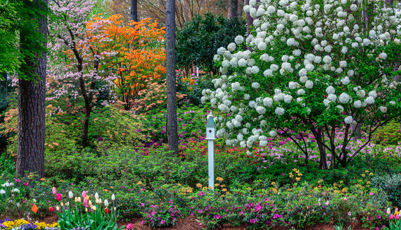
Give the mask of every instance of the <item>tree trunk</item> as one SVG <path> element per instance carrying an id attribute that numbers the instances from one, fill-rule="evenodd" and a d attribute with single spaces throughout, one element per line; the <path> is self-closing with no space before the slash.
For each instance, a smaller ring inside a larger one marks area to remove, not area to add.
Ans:
<path id="1" fill-rule="evenodd" d="M 35 57 L 26 57 L 21 67 L 22 73 L 28 77 L 34 75 L 38 76 L 36 80 L 27 78 L 19 79 L 18 110 L 18 145 L 16 171 L 21 177 L 25 176 L 25 171 L 37 173 L 40 178 L 44 177 L 45 130 L 45 106 L 46 72 L 46 53 L 38 51 L 34 46 L 32 49 L 32 36 L 31 31 L 21 29 L 20 34 L 20 44 L 21 52 L 32 52 Z M 37 21 L 39 27 L 37 32 L 43 34 L 43 38 L 47 39 L 47 20 L 45 15 L 35 16 L 31 18 Z M 25 0 L 23 3 L 25 8 L 40 8 L 40 1 L 47 5 L 49 0 L 33 0 L 35 1 Z M 46 47 L 46 41 L 43 45 Z M 34 72 L 28 71 L 28 69 Z"/>
<path id="2" fill-rule="evenodd" d="M 251 34 L 250 33 L 250 27 L 253 23 L 253 18 L 251 17 L 249 12 L 246 13 L 247 23 L 247 35 Z M 249 5 L 249 0 L 246 0 L 246 5 Z"/>
<path id="3" fill-rule="evenodd" d="M 362 138 L 361 135 L 362 137 L 361 128 L 361 124 L 356 124 L 358 125 L 351 124 L 351 133 L 353 134 L 355 131 L 357 135 L 353 137 L 352 138 L 353 141 L 357 141 L 357 140 Z"/>
<path id="4" fill-rule="evenodd" d="M 230 0 L 229 13 L 229 18 L 231 19 L 238 18 L 238 0 Z"/>
<path id="5" fill-rule="evenodd" d="M 137 22 L 138 22 L 138 17 L 137 4 L 137 0 L 131 0 L 131 20 Z"/>
<path id="6" fill-rule="evenodd" d="M 167 94 L 167 125 L 168 147 L 169 151 L 174 151 L 174 154 L 178 156 L 178 138 L 176 106 L 176 83 L 175 60 L 175 0 L 167 0 L 166 3 L 166 62 Z"/>

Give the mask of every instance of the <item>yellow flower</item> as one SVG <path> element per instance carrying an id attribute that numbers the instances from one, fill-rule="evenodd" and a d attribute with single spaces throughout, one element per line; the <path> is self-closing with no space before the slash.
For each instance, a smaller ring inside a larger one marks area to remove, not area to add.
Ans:
<path id="1" fill-rule="evenodd" d="M 369 173 L 368 169 L 367 171 L 366 169 L 365 173 Z"/>
<path id="2" fill-rule="evenodd" d="M 368 175 L 372 176 L 375 174 L 371 173 Z"/>
<path id="3" fill-rule="evenodd" d="M 44 178 L 39 179 L 42 181 L 43 181 L 47 180 Z"/>
<path id="4" fill-rule="evenodd" d="M 220 185 L 219 184 L 215 184 L 216 187 Z"/>
<path id="5" fill-rule="evenodd" d="M 362 177 L 365 177 L 365 174 L 362 174 Z"/>
<path id="6" fill-rule="evenodd" d="M 216 180 L 219 181 L 223 181 L 223 178 L 219 177 L 217 177 Z"/>
<path id="7" fill-rule="evenodd" d="M 340 181 L 340 184 L 344 183 L 342 182 L 344 181 Z"/>
<path id="8" fill-rule="evenodd" d="M 140 181 L 137 183 L 140 185 L 143 183 Z"/>
<path id="9" fill-rule="evenodd" d="M 224 188 L 224 189 L 221 190 L 224 192 L 226 192 L 228 190 Z"/>
<path id="10" fill-rule="evenodd" d="M 201 188 L 203 187 L 202 184 L 198 183 L 197 185 L 196 183 L 196 187 Z"/>
<path id="11" fill-rule="evenodd" d="M 275 182 L 272 182 L 271 185 L 275 185 Z"/>
<path id="12" fill-rule="evenodd" d="M 297 176 L 296 181 L 299 181 L 301 179 L 298 177 Z"/>

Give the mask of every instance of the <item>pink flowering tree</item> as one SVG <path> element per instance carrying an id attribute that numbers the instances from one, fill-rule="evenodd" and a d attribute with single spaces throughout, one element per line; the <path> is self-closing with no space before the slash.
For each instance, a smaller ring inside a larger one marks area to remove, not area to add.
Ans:
<path id="1" fill-rule="evenodd" d="M 50 33 L 52 38 L 49 42 L 50 53 L 49 58 L 49 76 L 51 79 L 48 83 L 48 87 L 50 94 L 47 100 L 54 100 L 64 96 L 75 98 L 82 98 L 84 102 L 84 117 L 81 138 L 81 145 L 85 148 L 88 144 L 89 117 L 94 107 L 95 96 L 99 89 L 96 85 L 100 83 L 105 87 L 112 86 L 115 78 L 114 73 L 102 70 L 101 65 L 105 63 L 105 57 L 113 56 L 115 53 L 106 51 L 104 47 L 95 45 L 107 39 L 102 37 L 102 32 L 110 21 L 104 20 L 88 24 L 92 17 L 92 11 L 97 1 L 89 0 L 53 0 L 50 5 L 55 17 L 50 26 Z M 96 39 L 96 43 L 92 42 Z"/>

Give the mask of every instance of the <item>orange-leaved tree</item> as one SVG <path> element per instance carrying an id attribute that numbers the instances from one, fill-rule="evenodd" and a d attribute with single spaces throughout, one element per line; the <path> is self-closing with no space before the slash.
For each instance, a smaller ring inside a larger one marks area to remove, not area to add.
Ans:
<path id="1" fill-rule="evenodd" d="M 163 65 L 165 61 L 164 34 L 165 34 L 164 28 L 158 28 L 157 22 L 151 22 L 150 19 L 144 19 L 138 22 L 133 21 L 127 26 L 123 26 L 120 15 L 114 15 L 109 18 L 95 17 L 88 23 L 89 27 L 99 25 L 101 21 L 107 21 L 105 30 L 101 30 L 102 34 L 98 36 L 91 36 L 90 44 L 95 43 L 104 50 L 102 64 L 99 68 L 99 73 L 111 74 L 118 78 L 113 81 L 116 85 L 119 99 L 125 103 L 128 109 L 129 102 L 138 96 L 138 92 L 146 88 L 148 83 L 158 81 L 166 71 Z"/>

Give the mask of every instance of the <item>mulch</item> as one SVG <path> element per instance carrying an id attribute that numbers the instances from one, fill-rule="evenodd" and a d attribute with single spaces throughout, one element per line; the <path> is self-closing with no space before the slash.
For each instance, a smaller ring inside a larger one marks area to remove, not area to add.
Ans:
<path id="1" fill-rule="evenodd" d="M 201 230 L 203 229 L 199 221 L 193 216 L 188 216 L 179 221 L 177 225 L 169 227 L 161 228 L 155 228 L 153 229 L 176 230 Z M 119 227 L 127 226 L 130 222 L 132 225 L 131 230 L 148 230 L 152 229 L 145 225 L 142 225 L 142 218 L 135 218 L 128 222 L 118 221 L 117 223 Z M 332 225 L 326 225 L 320 224 L 315 226 L 303 229 L 306 230 L 336 230 Z M 36 219 L 40 222 L 44 222 L 50 224 L 58 221 L 58 215 L 52 215 L 47 217 Z M 246 230 L 246 226 L 233 226 L 229 224 L 226 224 L 219 228 L 219 230 Z M 362 228 L 360 223 L 353 223 L 351 229 L 354 230 L 370 230 L 368 229 Z M 287 227 L 275 227 L 271 230 L 290 230 L 292 228 Z M 0 219 L 5 219 L 5 217 Z M 348 226 L 347 227 L 351 224 L 344 226 Z"/>

